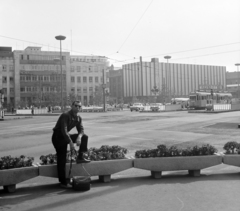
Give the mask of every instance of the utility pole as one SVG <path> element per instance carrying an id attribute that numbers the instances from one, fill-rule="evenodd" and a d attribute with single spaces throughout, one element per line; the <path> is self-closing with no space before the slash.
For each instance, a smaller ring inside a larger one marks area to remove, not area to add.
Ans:
<path id="1" fill-rule="evenodd" d="M 141 77 L 142 91 L 142 98 L 144 94 L 143 93 L 143 71 L 142 60 L 142 56 L 140 56 L 140 63 Z"/>
<path id="2" fill-rule="evenodd" d="M 103 105 L 104 113 L 106 111 L 105 106 L 105 90 L 106 86 L 105 82 L 104 69 L 102 70 L 103 78 L 103 82 L 102 86 L 103 90 Z"/>

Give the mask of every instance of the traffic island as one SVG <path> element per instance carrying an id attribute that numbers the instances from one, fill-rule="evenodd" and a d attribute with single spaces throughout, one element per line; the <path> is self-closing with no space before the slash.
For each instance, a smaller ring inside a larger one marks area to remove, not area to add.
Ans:
<path id="1" fill-rule="evenodd" d="M 131 168 L 133 167 L 133 160 L 131 159 L 122 159 L 120 160 L 113 160 L 97 161 L 93 161 L 89 163 L 79 164 L 73 163 L 72 165 L 71 176 L 99 176 L 99 181 L 104 182 L 110 182 L 111 180 L 111 175 Z M 58 177 L 57 168 L 57 164 L 52 164 L 54 165 L 40 165 L 39 168 L 39 174 L 40 176 L 53 177 Z M 70 163 L 66 163 L 66 177 L 70 177 L 69 176 Z"/>
<path id="2" fill-rule="evenodd" d="M 0 186 L 3 186 L 5 191 L 11 193 L 16 191 L 16 184 L 20 183 L 22 182 L 33 178 L 39 176 L 39 168 L 34 166 L 32 167 L 27 167 L 11 169 L 0 170 Z"/>
<path id="3" fill-rule="evenodd" d="M 147 170 L 151 171 L 151 176 L 154 178 L 161 178 L 162 174 L 162 171 L 174 171 L 187 170 L 189 175 L 194 177 L 202 175 L 201 174 L 201 169 L 207 168 L 213 166 L 218 165 L 222 163 L 222 156 L 216 155 L 210 155 L 206 156 L 195 156 L 173 157 L 167 157 L 145 158 L 139 158 L 135 159 L 133 163 L 134 167 L 135 168 Z"/>

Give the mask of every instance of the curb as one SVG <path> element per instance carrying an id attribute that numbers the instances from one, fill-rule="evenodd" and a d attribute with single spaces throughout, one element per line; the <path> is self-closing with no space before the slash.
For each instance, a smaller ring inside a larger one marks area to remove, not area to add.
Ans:
<path id="1" fill-rule="evenodd" d="M 4 121 L 17 120 L 21 119 L 34 118 L 30 116 L 25 116 L 23 117 L 17 117 L 6 119 L 0 119 L 0 121 Z"/>

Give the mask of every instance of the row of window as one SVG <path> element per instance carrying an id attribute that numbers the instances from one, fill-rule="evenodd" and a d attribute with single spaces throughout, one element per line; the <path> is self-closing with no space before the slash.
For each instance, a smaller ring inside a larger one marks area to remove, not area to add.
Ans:
<path id="1" fill-rule="evenodd" d="M 2 83 L 7 83 L 7 78 L 8 77 L 4 76 L 2 78 Z M 15 82 L 14 81 L 14 78 L 13 77 L 9 77 L 10 84 L 11 83 Z"/>
<path id="2" fill-rule="evenodd" d="M 61 80 L 61 76 L 59 75 L 43 76 L 33 75 L 35 76 L 28 75 L 26 76 L 20 76 L 20 81 L 43 81 L 50 82 L 59 81 Z M 63 74 L 63 78 L 64 82 L 66 80 L 66 76 L 64 75 Z"/>
<path id="3" fill-rule="evenodd" d="M 81 88 L 82 87 L 78 87 L 77 90 L 77 92 L 82 92 L 80 91 L 87 92 L 88 89 L 91 93 L 93 91 L 93 87 L 87 87 L 89 88 L 85 87 Z M 75 92 L 75 88 L 73 86 L 71 89 L 71 92 Z"/>
<path id="4" fill-rule="evenodd" d="M 2 65 L 2 70 L 3 72 L 7 72 L 7 65 L 5 64 Z M 13 71 L 14 70 L 13 65 L 9 65 L 9 71 Z"/>
<path id="5" fill-rule="evenodd" d="M 20 68 L 22 70 L 27 70 L 31 71 L 38 70 L 60 70 L 60 65 L 21 65 Z M 100 66 L 71 66 L 71 72 L 88 72 L 90 73 L 95 72 L 100 72 L 102 71 L 102 67 Z M 8 65 L 4 64 L 2 66 L 2 71 L 7 71 L 7 66 Z M 13 65 L 9 65 L 9 70 L 11 71 L 15 70 L 14 69 Z M 63 70 L 66 70 L 66 66 L 64 65 L 62 66 Z"/>
<path id="6" fill-rule="evenodd" d="M 99 72 L 104 68 L 100 66 L 71 66 L 70 70 L 72 71 L 70 72 L 75 72 L 76 69 L 76 72 L 82 72 L 80 71 L 85 72 L 90 72 L 88 73 L 95 72 Z"/>
<path id="7" fill-rule="evenodd" d="M 22 65 L 20 66 L 21 70 L 30 70 L 28 71 L 37 70 L 60 70 L 60 65 L 44 65 L 40 64 L 42 65 Z M 62 65 L 62 69 L 65 70 L 66 70 L 66 66 L 64 65 Z"/>
<path id="8" fill-rule="evenodd" d="M 5 96 L 7 93 L 7 88 L 2 88 L 2 91 Z M 14 93 L 14 88 L 10 88 L 10 93 Z"/>
<path id="9" fill-rule="evenodd" d="M 20 90 L 22 92 L 39 92 L 37 91 L 46 92 L 56 92 L 60 90 L 56 87 L 45 87 L 47 86 L 41 87 L 41 89 L 38 87 L 33 87 L 29 86 L 27 87 L 21 87 Z M 89 90 L 91 92 L 93 91 L 93 87 L 86 87 L 80 88 L 82 87 L 77 87 L 77 92 L 82 92 L 80 91 L 87 92 Z M 75 92 L 75 88 L 73 86 L 71 89 L 71 92 Z M 62 90 L 65 91 L 66 91 L 66 89 Z M 12 87 L 11 89 L 13 89 Z"/>
<path id="10" fill-rule="evenodd" d="M 80 58 L 71 58 L 70 61 L 74 61 L 85 62 L 104 62 L 107 60 L 103 59 L 96 59 L 90 58 L 92 59 Z"/>
<path id="11" fill-rule="evenodd" d="M 53 60 L 58 59 L 60 60 L 59 56 L 53 55 L 23 55 L 22 53 L 21 58 L 21 60 L 43 60 L 47 61 L 45 60 L 51 61 L 55 61 Z M 62 60 L 65 60 L 65 56 L 62 56 Z"/>
<path id="12" fill-rule="evenodd" d="M 41 87 L 41 89 L 38 87 L 33 87 L 29 86 L 27 87 L 21 87 L 20 90 L 22 92 L 39 92 L 37 91 L 46 92 L 55 92 L 60 91 L 58 87 L 45 87 L 47 86 Z M 65 92 L 66 90 L 63 86 L 63 91 Z"/>
<path id="13" fill-rule="evenodd" d="M 81 83 L 81 78 L 82 77 L 78 76 L 76 78 L 77 83 Z M 88 77 L 84 76 L 82 78 L 83 83 L 87 83 L 87 78 Z M 71 82 L 74 83 L 75 83 L 75 77 L 73 76 L 71 76 Z M 93 78 L 91 75 L 89 78 L 89 83 L 92 83 L 93 82 Z M 99 81 L 99 77 L 95 76 L 97 77 L 93 77 L 95 78 L 95 83 L 98 83 Z M 102 76 L 100 79 L 102 83 Z"/>

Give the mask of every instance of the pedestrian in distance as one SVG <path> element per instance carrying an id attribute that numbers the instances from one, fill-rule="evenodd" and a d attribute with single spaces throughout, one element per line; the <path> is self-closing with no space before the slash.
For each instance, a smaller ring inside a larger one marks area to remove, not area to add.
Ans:
<path id="1" fill-rule="evenodd" d="M 61 114 L 54 128 L 53 129 L 52 142 L 57 154 L 57 165 L 58 177 L 60 184 L 61 188 L 71 188 L 71 184 L 67 181 L 66 176 L 66 160 L 68 143 L 70 146 L 70 150 L 75 151 L 74 143 L 76 143 L 79 148 L 78 152 L 78 156 L 76 160 L 77 163 L 87 163 L 91 161 L 85 158 L 84 157 L 84 153 L 88 151 L 87 144 L 88 146 L 88 136 L 84 132 L 84 128 L 82 124 L 82 119 L 79 113 L 81 106 L 81 101 L 74 101 L 71 106 L 71 110 Z M 75 126 L 78 132 L 79 133 L 73 134 L 68 134 Z"/>

